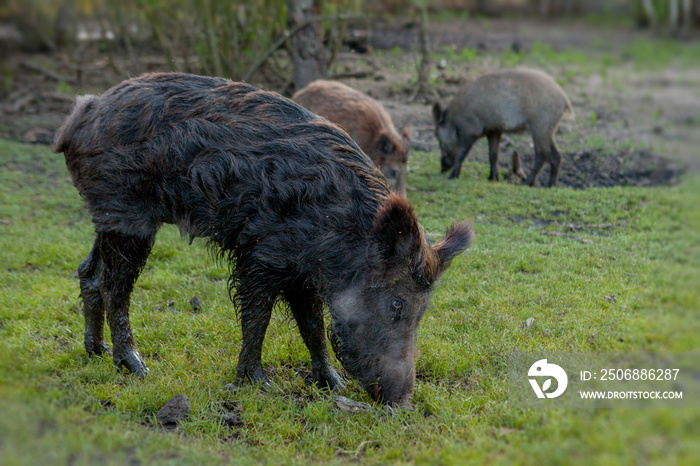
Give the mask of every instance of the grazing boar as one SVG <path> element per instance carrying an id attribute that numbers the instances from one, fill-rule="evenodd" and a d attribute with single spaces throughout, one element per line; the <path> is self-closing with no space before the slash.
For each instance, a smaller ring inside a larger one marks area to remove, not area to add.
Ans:
<path id="1" fill-rule="evenodd" d="M 398 193 L 405 198 L 408 169 L 408 160 L 410 148 L 410 138 L 408 130 L 404 128 L 399 136 L 390 117 L 382 105 L 368 95 L 339 82 L 318 79 L 293 95 L 292 99 L 305 108 L 339 125 L 348 132 L 360 147 L 380 169 L 389 181 L 391 190 Z"/>
<path id="2" fill-rule="evenodd" d="M 533 138 L 535 153 L 535 165 L 524 183 L 533 186 L 545 161 L 549 161 L 551 168 L 549 186 L 555 186 L 561 161 L 561 155 L 554 141 L 554 134 L 565 113 L 573 118 L 574 113 L 567 95 L 551 77 L 540 71 L 525 69 L 512 69 L 485 74 L 462 87 L 446 109 L 436 102 L 432 108 L 436 129 L 435 133 L 441 148 L 441 172 L 452 169 L 449 178 L 454 178 L 459 175 L 462 165 L 472 146 L 481 136 L 487 136 L 489 145 L 490 180 L 497 181 L 499 149 L 502 133 L 528 131 Z"/>
<path id="3" fill-rule="evenodd" d="M 90 355 L 110 350 L 103 337 L 105 314 L 111 330 L 114 362 L 143 377 L 149 370 L 135 346 L 129 321 L 130 294 L 149 254 L 159 227 L 164 223 L 175 224 L 184 235 L 207 238 L 231 264 L 230 292 L 240 312 L 242 344 L 237 367 L 237 379 L 269 384 L 260 359 L 263 341 L 275 301 L 285 300 L 310 353 L 314 380 L 332 388 L 342 388 L 344 382 L 331 364 L 326 344 L 323 314 L 325 302 L 331 317 L 330 337 L 333 348 L 347 371 L 375 398 L 389 404 L 409 403 L 415 378 L 415 334 L 436 279 L 445 271 L 452 259 L 468 247 L 474 234 L 468 222 L 451 227 L 442 241 L 431 247 L 407 202 L 389 191 L 385 178 L 344 131 L 282 96 L 229 80 L 175 73 L 149 74 L 125 81 L 99 96 L 82 96 L 57 134 L 53 149 L 63 153 L 73 181 L 91 215 L 96 233 L 93 248 L 78 268 L 85 321 L 85 348 Z"/>

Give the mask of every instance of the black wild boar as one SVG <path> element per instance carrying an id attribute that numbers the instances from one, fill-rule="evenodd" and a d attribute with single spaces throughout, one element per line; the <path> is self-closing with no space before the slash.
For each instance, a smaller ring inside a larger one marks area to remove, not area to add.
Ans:
<path id="1" fill-rule="evenodd" d="M 69 172 L 92 217 L 97 235 L 92 250 L 79 267 L 81 293 L 84 303 L 86 351 L 95 355 L 109 350 L 102 336 L 105 314 L 111 329 L 114 362 L 143 377 L 149 370 L 134 345 L 128 314 L 131 289 L 146 261 L 158 229 L 164 223 L 176 224 L 185 235 L 208 238 L 231 263 L 231 292 L 241 312 L 242 347 L 238 361 L 237 379 L 269 383 L 261 362 L 261 348 L 274 304 L 279 297 L 286 301 L 311 355 L 313 376 L 319 383 L 339 389 L 344 383 L 329 361 L 324 331 L 323 303 L 327 303 L 332 320 L 331 341 L 341 363 L 376 398 L 395 405 L 410 400 L 415 374 L 414 356 L 416 329 L 427 306 L 432 285 L 454 257 L 469 246 L 474 232 L 466 221 L 450 228 L 442 241 L 431 247 L 427 242 L 410 206 L 396 194 L 390 194 L 385 178 L 344 131 L 277 94 L 223 79 L 170 73 L 150 74 L 123 82 L 100 96 L 81 96 L 55 139 L 54 150 L 64 153 Z"/>
<path id="2" fill-rule="evenodd" d="M 540 71 L 524 69 L 512 69 L 485 74 L 462 87 L 447 108 L 443 109 L 439 103 L 434 103 L 433 112 L 437 137 L 441 150 L 441 168 L 442 172 L 452 169 L 449 178 L 459 177 L 462 164 L 476 140 L 485 135 L 489 142 L 490 180 L 498 181 L 498 163 L 500 139 L 503 133 L 528 131 L 532 137 L 535 150 L 535 164 L 525 183 L 533 186 L 545 161 L 549 161 L 551 168 L 549 186 L 556 185 L 561 155 L 554 142 L 554 134 L 564 115 L 568 113 L 573 118 L 574 113 L 567 95 L 551 77 Z"/>
<path id="3" fill-rule="evenodd" d="M 298 104 L 340 126 L 347 131 L 360 147 L 380 169 L 389 181 L 390 189 L 405 198 L 406 192 L 410 143 L 410 137 L 407 128 L 403 129 L 401 135 L 397 132 L 390 117 L 382 105 L 370 96 L 337 81 L 317 80 L 296 93 L 292 98 Z"/>

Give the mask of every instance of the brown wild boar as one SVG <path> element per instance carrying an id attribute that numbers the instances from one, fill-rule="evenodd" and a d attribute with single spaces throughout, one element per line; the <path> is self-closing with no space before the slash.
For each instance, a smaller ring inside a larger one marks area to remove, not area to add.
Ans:
<path id="1" fill-rule="evenodd" d="M 405 127 L 399 136 L 388 114 L 382 105 L 368 95 L 339 82 L 318 79 L 296 93 L 292 98 L 295 102 L 345 129 L 360 147 L 380 169 L 389 181 L 391 190 L 405 197 L 408 168 L 407 164 L 410 147 L 410 135 Z"/>
<path id="2" fill-rule="evenodd" d="M 535 165 L 524 183 L 533 186 L 545 161 L 549 161 L 551 168 L 549 187 L 556 185 L 561 156 L 554 141 L 554 134 L 564 115 L 575 116 L 571 104 L 566 94 L 552 78 L 541 71 L 525 69 L 512 69 L 485 74 L 462 87 L 447 108 L 443 109 L 439 103 L 434 103 L 433 114 L 436 127 L 436 134 L 441 150 L 441 172 L 452 169 L 449 178 L 459 177 L 462 164 L 474 143 L 482 136 L 486 136 L 489 142 L 490 180 L 498 181 L 498 163 L 500 139 L 503 133 L 527 131 L 532 136 L 535 150 Z"/>

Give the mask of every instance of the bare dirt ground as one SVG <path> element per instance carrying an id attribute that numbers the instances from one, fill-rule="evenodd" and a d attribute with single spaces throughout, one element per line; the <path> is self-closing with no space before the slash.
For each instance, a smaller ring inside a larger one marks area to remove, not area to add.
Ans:
<path id="1" fill-rule="evenodd" d="M 491 19 L 487 20 L 444 20 L 431 22 L 431 40 L 438 62 L 445 60 L 434 72 L 435 87 L 441 101 L 447 104 L 462 84 L 480 73 L 510 65 L 505 56 L 526 56 L 535 47 L 544 45 L 559 58 L 551 61 L 546 56 L 534 64 L 524 61 L 525 65 L 538 67 L 556 77 L 571 98 L 577 119 L 561 123 L 557 139 L 564 158 L 560 178 L 560 185 L 575 187 L 626 185 L 652 185 L 675 183 L 684 171 L 700 169 L 700 59 L 690 64 L 643 68 L 625 56 L 626 47 L 636 42 L 655 40 L 651 33 L 623 28 L 599 28 L 583 22 Z M 134 60 L 102 53 L 94 46 L 82 47 L 79 56 L 12 55 L 8 66 L 14 69 L 12 82 L 0 93 L 0 137 L 32 143 L 48 144 L 68 111 L 75 94 L 98 93 L 126 78 L 148 71 L 168 71 L 168 66 L 163 56 L 152 50 L 142 50 Z M 344 82 L 366 92 L 384 104 L 398 128 L 409 126 L 415 148 L 436 149 L 430 102 L 413 98 L 417 62 L 416 31 L 413 23 L 375 24 L 369 32 L 370 53 L 341 52 L 330 73 L 342 76 L 361 74 L 361 78 L 343 77 Z M 521 155 L 525 172 L 531 167 L 533 153 L 529 136 L 511 135 L 503 140 L 501 162 L 504 173 L 509 170 L 511 153 L 516 149 Z M 486 142 L 481 140 L 470 153 L 469 160 L 487 161 Z M 540 177 L 541 183 L 549 178 L 546 167 Z M 567 60 L 567 53 L 573 53 L 571 64 Z M 464 47 L 471 49 L 470 54 L 464 55 Z M 266 88 L 266 82 L 253 82 Z"/>
<path id="2" fill-rule="evenodd" d="M 436 87 L 441 101 L 448 103 L 462 84 L 481 73 L 503 67 L 502 54 L 531 51 L 538 43 L 560 54 L 556 63 L 524 63 L 545 70 L 557 79 L 571 98 L 577 116 L 574 121 L 563 120 L 557 137 L 564 156 L 559 184 L 575 187 L 625 185 L 653 185 L 675 183 L 682 172 L 700 167 L 700 56 L 689 66 L 641 67 L 624 51 L 635 43 L 655 41 L 655 37 L 648 32 L 631 29 L 602 29 L 584 23 L 499 20 L 433 22 L 431 37 L 433 48 L 445 60 L 443 69 L 437 72 Z M 435 148 L 430 102 L 409 101 L 414 89 L 410 83 L 415 79 L 415 64 L 418 58 L 415 53 L 386 53 L 379 59 L 367 58 L 369 65 L 379 70 L 374 79 L 348 79 L 344 81 L 376 97 L 388 108 L 397 127 L 409 126 L 418 147 Z M 372 41 L 376 48 L 415 48 L 416 33 L 413 27 L 395 27 L 374 31 Z M 503 170 L 509 170 L 512 150 L 519 150 L 526 173 L 534 157 L 530 138 L 525 135 L 512 135 L 503 141 L 500 164 Z M 482 140 L 472 150 L 468 158 L 486 163 L 488 159 L 486 142 Z M 450 55 L 458 54 L 463 47 L 477 49 L 474 60 L 451 60 Z M 572 64 L 566 62 L 566 53 L 578 54 Z M 548 175 L 546 167 L 539 178 L 540 184 L 547 180 Z M 585 55 L 585 63 L 578 63 L 580 54 Z"/>

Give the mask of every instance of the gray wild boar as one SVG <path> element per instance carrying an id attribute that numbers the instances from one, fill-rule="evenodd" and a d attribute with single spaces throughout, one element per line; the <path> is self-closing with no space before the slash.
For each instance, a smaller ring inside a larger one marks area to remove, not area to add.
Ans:
<path id="1" fill-rule="evenodd" d="M 445 110 L 437 101 L 433 107 L 433 115 L 436 127 L 436 134 L 441 150 L 441 172 L 452 169 L 449 178 L 459 177 L 462 164 L 474 143 L 483 136 L 487 136 L 489 145 L 490 180 L 497 181 L 499 149 L 501 134 L 526 131 L 533 137 L 535 152 L 535 165 L 524 183 L 533 186 L 545 161 L 549 161 L 551 168 L 549 187 L 556 185 L 561 156 L 554 141 L 554 134 L 561 120 L 567 113 L 573 119 L 574 113 L 567 95 L 551 77 L 540 71 L 525 69 L 512 69 L 485 74 L 463 86 Z"/>
<path id="2" fill-rule="evenodd" d="M 400 135 L 396 130 L 389 115 L 380 103 L 363 93 L 339 82 L 318 79 L 296 93 L 292 98 L 295 102 L 345 129 L 348 133 L 381 171 L 389 181 L 391 190 L 405 198 L 410 138 L 408 131 L 404 128 Z"/>

